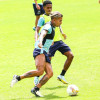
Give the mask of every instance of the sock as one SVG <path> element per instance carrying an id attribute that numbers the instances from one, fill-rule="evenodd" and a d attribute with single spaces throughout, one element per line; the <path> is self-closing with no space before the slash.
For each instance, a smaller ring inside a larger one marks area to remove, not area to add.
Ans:
<path id="1" fill-rule="evenodd" d="M 19 82 L 21 79 L 19 78 L 21 77 L 17 75 L 16 78 Z"/>
<path id="2" fill-rule="evenodd" d="M 33 88 L 37 91 L 39 91 L 39 88 L 36 86 Z"/>
<path id="3" fill-rule="evenodd" d="M 63 70 L 62 71 L 60 75 L 64 76 L 66 72 L 67 71 Z"/>

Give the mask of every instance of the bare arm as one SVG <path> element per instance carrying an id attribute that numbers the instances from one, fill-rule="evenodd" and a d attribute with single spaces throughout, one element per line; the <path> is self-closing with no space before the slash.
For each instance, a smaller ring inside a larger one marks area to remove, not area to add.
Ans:
<path id="1" fill-rule="evenodd" d="M 43 40 L 46 35 L 48 31 L 44 30 L 43 29 L 39 38 L 39 43 L 38 45 L 41 49 L 43 45 L 42 44 Z"/>
<path id="2" fill-rule="evenodd" d="M 38 27 L 37 25 L 36 29 L 34 39 L 35 37 L 35 41 L 37 41 L 38 37 L 38 33 L 39 33 L 41 27 Z"/>
<path id="3" fill-rule="evenodd" d="M 39 10 L 40 10 L 40 6 L 38 5 L 37 0 L 34 0 L 35 4 L 36 4 L 36 8 Z"/>
<path id="4" fill-rule="evenodd" d="M 65 40 L 67 38 L 66 34 L 64 34 L 61 26 L 59 26 L 60 30 L 61 33 Z"/>

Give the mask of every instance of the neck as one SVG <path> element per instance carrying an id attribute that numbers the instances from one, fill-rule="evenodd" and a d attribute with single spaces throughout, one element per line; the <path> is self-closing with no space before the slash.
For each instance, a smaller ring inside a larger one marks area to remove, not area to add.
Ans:
<path id="1" fill-rule="evenodd" d="M 50 14 L 45 13 L 45 15 L 49 16 Z"/>

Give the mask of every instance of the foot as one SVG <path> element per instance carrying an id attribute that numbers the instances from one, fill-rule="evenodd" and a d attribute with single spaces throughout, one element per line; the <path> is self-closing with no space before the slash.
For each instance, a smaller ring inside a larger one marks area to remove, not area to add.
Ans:
<path id="1" fill-rule="evenodd" d="M 39 77 L 35 76 L 37 77 L 34 77 L 34 81 L 35 87 L 39 82 Z"/>
<path id="2" fill-rule="evenodd" d="M 36 27 L 33 27 L 34 32 L 36 29 Z"/>
<path id="3" fill-rule="evenodd" d="M 69 84 L 68 83 L 65 79 L 64 76 L 60 75 L 57 77 L 57 81 L 58 80 L 65 84 Z"/>
<path id="4" fill-rule="evenodd" d="M 10 87 L 13 87 L 14 84 L 18 82 L 18 78 L 17 80 L 18 75 L 14 75 L 10 85 Z"/>
<path id="5" fill-rule="evenodd" d="M 41 94 L 38 89 L 37 91 L 34 87 L 32 90 L 31 88 L 31 93 L 35 95 L 37 97 L 43 97 L 43 95 L 41 95 Z"/>

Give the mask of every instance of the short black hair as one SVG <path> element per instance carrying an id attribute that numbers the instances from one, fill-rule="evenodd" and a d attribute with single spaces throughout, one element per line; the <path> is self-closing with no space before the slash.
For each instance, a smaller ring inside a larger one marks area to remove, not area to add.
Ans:
<path id="1" fill-rule="evenodd" d="M 47 4 L 51 4 L 53 3 L 49 0 L 47 0 L 43 2 L 43 6 L 46 6 Z"/>

